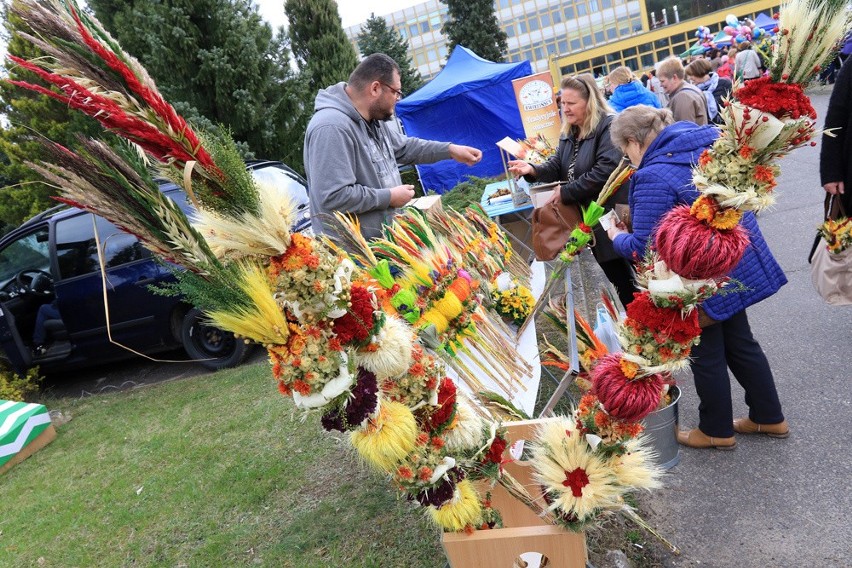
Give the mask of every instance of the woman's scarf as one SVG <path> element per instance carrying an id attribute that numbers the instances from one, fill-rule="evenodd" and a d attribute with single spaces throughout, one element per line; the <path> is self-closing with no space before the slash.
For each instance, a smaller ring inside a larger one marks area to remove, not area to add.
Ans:
<path id="1" fill-rule="evenodd" d="M 697 85 L 697 87 L 703 91 L 707 102 L 709 121 L 714 121 L 719 112 L 717 103 L 713 94 L 718 85 L 719 76 L 715 73 L 710 73 L 707 81 Z"/>

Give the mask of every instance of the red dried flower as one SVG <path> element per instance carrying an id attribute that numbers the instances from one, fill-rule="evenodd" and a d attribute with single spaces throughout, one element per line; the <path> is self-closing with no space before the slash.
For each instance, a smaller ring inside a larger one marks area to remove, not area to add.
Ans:
<path id="1" fill-rule="evenodd" d="M 695 309 L 684 317 L 678 308 L 661 308 L 656 306 L 651 299 L 650 293 L 646 291 L 635 295 L 634 301 L 627 306 L 627 324 L 635 328 L 637 323 L 639 328 L 644 328 L 680 344 L 687 344 L 700 335 L 701 330 L 698 324 L 698 315 Z"/>
<path id="2" fill-rule="evenodd" d="M 367 288 L 354 284 L 351 289 L 351 308 L 341 317 L 333 320 L 332 328 L 337 338 L 342 344 L 361 343 L 368 339 L 374 326 L 374 313 L 373 294 Z"/>
<path id="3" fill-rule="evenodd" d="M 490 447 L 483 460 L 484 463 L 490 463 L 501 464 L 503 460 L 503 454 L 506 448 L 507 444 L 505 439 L 498 435 L 494 439 Z"/>
<path id="4" fill-rule="evenodd" d="M 816 120 L 816 112 L 801 86 L 797 84 L 773 82 L 770 77 L 762 77 L 747 82 L 736 91 L 736 99 L 742 104 L 773 115 L 778 118 L 789 117 L 796 119 L 803 117 L 808 117 Z"/>

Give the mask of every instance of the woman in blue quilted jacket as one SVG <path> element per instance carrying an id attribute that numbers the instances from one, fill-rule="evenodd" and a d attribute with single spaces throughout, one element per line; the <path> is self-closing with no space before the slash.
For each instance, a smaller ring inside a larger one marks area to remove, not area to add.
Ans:
<path id="1" fill-rule="evenodd" d="M 699 428 L 678 432 L 678 442 L 696 448 L 732 449 L 736 444 L 734 433 L 761 434 L 783 439 L 789 435 L 789 429 L 783 415 L 771 369 L 762 348 L 752 334 L 746 313 L 746 308 L 774 294 L 788 281 L 768 248 L 752 213 L 746 213 L 740 223 L 749 232 L 750 243 L 742 259 L 729 275 L 734 282 L 741 283 L 744 290 L 715 295 L 704 302 L 699 309 L 702 331 L 699 344 L 693 348 L 691 366 L 699 401 Z M 702 152 L 711 146 L 717 136 L 716 128 L 685 122 L 674 122 L 670 111 L 643 106 L 627 109 L 613 120 L 611 136 L 615 145 L 623 150 L 637 169 L 631 179 L 629 199 L 633 232 L 627 233 L 620 227 L 611 227 L 609 234 L 617 252 L 626 258 L 634 259 L 643 257 L 659 220 L 675 206 L 692 203 L 699 195 L 691 180 L 693 167 Z M 733 420 L 729 368 L 745 392 L 745 401 L 749 408 L 749 417 Z"/>
<path id="2" fill-rule="evenodd" d="M 613 70 L 607 77 L 607 82 L 612 90 L 612 94 L 609 100 L 610 104 L 616 112 L 620 112 L 629 107 L 642 104 L 651 106 L 657 108 L 661 107 L 659 100 L 656 95 L 643 86 L 641 82 L 636 79 L 633 73 L 629 68 L 622 66 Z"/>

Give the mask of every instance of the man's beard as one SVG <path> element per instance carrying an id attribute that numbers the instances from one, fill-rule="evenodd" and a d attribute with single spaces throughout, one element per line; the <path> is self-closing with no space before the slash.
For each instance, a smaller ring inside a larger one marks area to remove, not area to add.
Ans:
<path id="1" fill-rule="evenodd" d="M 394 113 L 394 108 L 388 109 L 383 107 L 378 103 L 372 107 L 370 113 L 372 119 L 376 120 L 387 121 L 391 119 Z"/>

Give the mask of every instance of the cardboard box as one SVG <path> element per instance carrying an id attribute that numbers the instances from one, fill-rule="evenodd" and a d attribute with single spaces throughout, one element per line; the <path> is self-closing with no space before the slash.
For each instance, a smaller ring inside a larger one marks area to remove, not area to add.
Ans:
<path id="1" fill-rule="evenodd" d="M 493 506 L 502 513 L 504 529 L 479 530 L 470 535 L 463 533 L 444 533 L 443 544 L 451 568 L 509 567 L 523 565 L 514 563 L 524 553 L 540 553 L 548 559 L 548 568 L 585 568 L 587 556 L 584 533 L 573 532 L 545 522 L 523 503 L 512 496 L 499 484 L 491 489 Z M 536 485 L 532 480 L 530 468 L 525 461 L 511 461 L 503 466 L 513 477 L 530 491 L 535 491 Z M 539 420 L 506 423 L 510 440 L 514 441 L 528 439 Z M 480 491 L 485 491 L 486 487 L 479 487 Z"/>
<path id="2" fill-rule="evenodd" d="M 428 216 L 434 213 L 442 213 L 443 209 L 440 195 L 429 195 L 413 199 L 408 205 L 425 212 Z"/>

